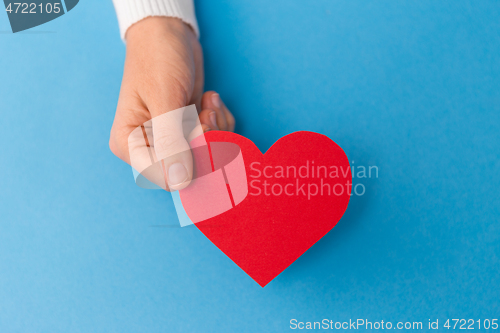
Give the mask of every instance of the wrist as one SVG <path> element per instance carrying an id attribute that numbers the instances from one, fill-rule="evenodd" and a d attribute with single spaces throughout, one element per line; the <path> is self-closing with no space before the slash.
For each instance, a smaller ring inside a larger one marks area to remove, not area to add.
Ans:
<path id="1" fill-rule="evenodd" d="M 171 35 L 175 35 L 182 38 L 191 35 L 195 38 L 194 32 L 191 27 L 180 19 L 175 17 L 154 16 L 145 18 L 135 23 L 127 29 L 125 37 L 127 44 L 143 41 L 146 39 L 155 38 L 163 38 L 166 34 Z"/>

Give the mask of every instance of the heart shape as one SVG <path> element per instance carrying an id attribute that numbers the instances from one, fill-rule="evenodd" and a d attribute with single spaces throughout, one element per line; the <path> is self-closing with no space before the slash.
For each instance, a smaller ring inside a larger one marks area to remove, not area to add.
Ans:
<path id="1" fill-rule="evenodd" d="M 283 271 L 333 228 L 341 218 L 347 208 L 352 190 L 351 172 L 347 156 L 339 146 L 326 136 L 316 133 L 303 131 L 290 134 L 281 138 L 264 154 L 248 139 L 234 133 L 217 131 L 209 131 L 204 135 L 208 143 L 229 142 L 239 146 L 243 157 L 248 186 L 248 195 L 241 201 L 225 212 L 195 224 L 200 231 L 234 262 L 259 284 L 262 288 Z M 181 200 L 184 194 L 180 191 Z M 189 217 L 189 206 L 186 210 Z"/>

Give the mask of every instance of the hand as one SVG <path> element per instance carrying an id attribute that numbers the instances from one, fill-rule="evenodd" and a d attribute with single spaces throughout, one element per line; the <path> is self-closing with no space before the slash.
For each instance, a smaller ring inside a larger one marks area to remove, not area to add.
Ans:
<path id="1" fill-rule="evenodd" d="M 210 91 L 203 94 L 204 75 L 202 49 L 194 33 L 189 26 L 177 18 L 159 17 L 150 17 L 136 23 L 128 29 L 126 36 L 127 47 L 124 73 L 115 118 L 111 131 L 109 145 L 111 150 L 117 157 L 130 164 L 128 137 L 134 129 L 153 118 L 188 105 L 195 104 L 198 110 L 204 110 L 198 114 L 203 130 L 225 130 L 234 131 L 235 122 L 234 118 L 216 92 Z M 159 159 L 167 157 L 164 161 L 168 185 L 167 189 L 178 190 L 187 186 L 192 178 L 192 158 L 187 141 L 179 128 L 180 124 L 172 122 L 155 123 L 153 119 L 154 142 L 151 143 Z"/>

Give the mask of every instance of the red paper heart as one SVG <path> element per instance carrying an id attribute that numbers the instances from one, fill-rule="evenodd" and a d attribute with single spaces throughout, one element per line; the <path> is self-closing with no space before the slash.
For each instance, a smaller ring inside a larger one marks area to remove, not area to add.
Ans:
<path id="1" fill-rule="evenodd" d="M 231 142 L 239 145 L 243 157 L 248 184 L 248 194 L 243 201 L 224 213 L 195 224 L 204 235 L 259 284 L 263 287 L 283 271 L 335 226 L 346 210 L 352 190 L 351 173 L 347 156 L 337 144 L 324 135 L 303 131 L 293 133 L 281 138 L 264 154 L 248 139 L 230 132 L 210 131 L 205 134 L 207 142 Z M 315 185 L 318 190 L 314 196 Z M 259 196 L 257 188 L 262 191 Z M 269 184 L 265 187 L 264 180 Z M 284 172 L 280 174 L 281 166 Z M 306 168 L 309 172 L 306 178 Z"/>

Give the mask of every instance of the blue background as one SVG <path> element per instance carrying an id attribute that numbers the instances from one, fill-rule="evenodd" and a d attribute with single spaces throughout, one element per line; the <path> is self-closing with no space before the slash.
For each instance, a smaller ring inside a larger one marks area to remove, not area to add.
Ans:
<path id="1" fill-rule="evenodd" d="M 0 148 L 0 332 L 276 332 L 289 330 L 289 321 L 344 320 L 364 318 L 374 321 L 422 321 L 426 327 L 428 319 L 465 318 L 482 319 L 500 317 L 499 145 L 500 141 L 500 3 L 496 1 L 419 1 L 311 0 L 198 1 L 197 9 L 206 61 L 206 88 L 218 90 L 237 118 L 237 132 L 251 139 L 264 151 L 280 137 L 296 130 L 318 131 L 335 140 L 356 165 L 378 165 L 380 177 L 363 180 L 367 194 L 352 198 L 345 216 L 336 227 L 263 290 L 194 227 L 180 228 L 168 193 L 139 189 L 133 182 L 131 169 L 109 152 L 108 139 L 118 96 L 125 54 L 111 1 L 91 0 L 81 1 L 70 13 L 24 33 L 11 34 L 6 14 L 0 14 Z"/>

